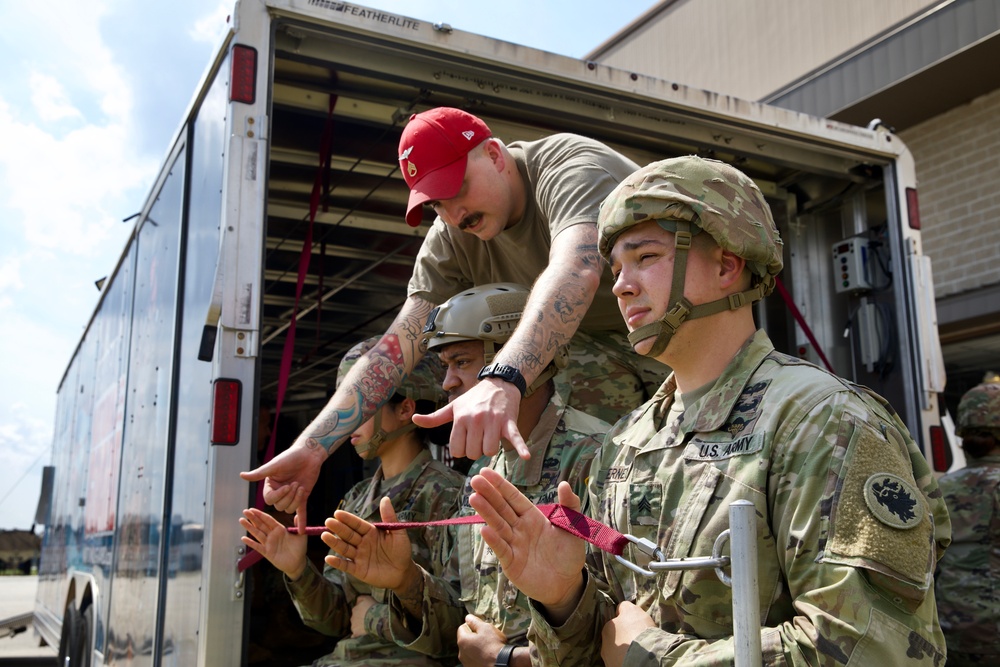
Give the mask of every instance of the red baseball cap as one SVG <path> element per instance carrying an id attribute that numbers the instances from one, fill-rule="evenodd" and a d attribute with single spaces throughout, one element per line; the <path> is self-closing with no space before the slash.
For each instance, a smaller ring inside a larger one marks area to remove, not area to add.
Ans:
<path id="1" fill-rule="evenodd" d="M 466 171 L 468 153 L 491 135 L 490 130 L 482 120 L 462 110 L 448 107 L 439 107 L 411 116 L 402 134 L 399 145 L 400 168 L 410 191 L 406 215 L 406 223 L 413 227 L 419 226 L 422 219 L 422 206 L 425 202 L 452 198 L 460 191 Z"/>

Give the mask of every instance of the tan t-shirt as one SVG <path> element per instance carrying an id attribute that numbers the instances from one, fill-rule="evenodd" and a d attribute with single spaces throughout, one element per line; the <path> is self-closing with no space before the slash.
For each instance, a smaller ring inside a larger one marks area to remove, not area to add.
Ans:
<path id="1" fill-rule="evenodd" d="M 489 241 L 482 241 L 473 235 L 448 226 L 439 219 L 435 220 L 418 253 L 407 293 L 439 305 L 463 289 L 494 282 L 516 282 L 530 287 L 547 266 L 552 239 L 565 229 L 578 224 L 596 224 L 600 202 L 626 177 L 639 168 L 635 163 L 599 142 L 575 134 L 557 134 L 532 142 L 513 142 L 508 147 L 527 186 L 528 199 L 521 221 Z M 612 280 L 610 269 L 606 267 L 593 303 L 580 326 L 583 331 L 625 331 L 625 326 L 611 290 Z"/>

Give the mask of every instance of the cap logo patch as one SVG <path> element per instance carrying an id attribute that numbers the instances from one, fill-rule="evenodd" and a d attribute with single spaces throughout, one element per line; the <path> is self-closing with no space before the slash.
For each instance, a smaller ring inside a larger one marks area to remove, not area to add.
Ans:
<path id="1" fill-rule="evenodd" d="M 906 530 L 914 528 L 921 524 L 923 517 L 915 511 L 918 504 L 918 496 L 912 485 L 901 477 L 890 473 L 877 473 L 868 478 L 864 486 L 865 501 L 869 509 L 880 522 L 892 527 Z"/>
<path id="2" fill-rule="evenodd" d="M 416 177 L 417 172 L 417 168 L 415 164 L 411 162 L 407 162 L 407 172 L 410 178 Z"/>
<path id="3" fill-rule="evenodd" d="M 399 157 L 399 161 L 407 160 L 409 156 L 413 149 L 413 146 L 411 146 L 405 150 Z"/>
<path id="4" fill-rule="evenodd" d="M 471 140 L 474 136 L 475 134 L 472 130 L 462 131 L 462 136 L 464 136 L 467 140 Z"/>

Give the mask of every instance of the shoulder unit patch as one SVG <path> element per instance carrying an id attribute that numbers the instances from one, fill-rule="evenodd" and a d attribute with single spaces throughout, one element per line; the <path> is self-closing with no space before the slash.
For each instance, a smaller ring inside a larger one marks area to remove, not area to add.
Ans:
<path id="1" fill-rule="evenodd" d="M 864 499 L 870 511 L 882 523 L 895 528 L 907 530 L 914 528 L 922 523 L 923 517 L 919 510 L 918 494 L 911 484 L 899 476 L 889 473 L 876 473 L 868 478 L 864 485 Z"/>

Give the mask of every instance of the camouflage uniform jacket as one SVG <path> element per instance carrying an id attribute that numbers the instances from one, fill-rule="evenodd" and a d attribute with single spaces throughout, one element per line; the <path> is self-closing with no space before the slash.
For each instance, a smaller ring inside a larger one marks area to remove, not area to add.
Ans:
<path id="1" fill-rule="evenodd" d="M 440 664 L 397 645 L 388 634 L 387 590 L 377 589 L 326 565 L 322 576 L 311 562 L 301 577 L 294 582 L 284 581 L 305 624 L 326 635 L 343 637 L 330 655 L 317 661 L 315 665 L 435 665 Z M 392 501 L 400 521 L 425 521 L 453 515 L 457 507 L 463 476 L 431 458 L 429 451 L 423 450 L 402 473 L 388 480 L 384 479 L 380 467 L 373 477 L 357 484 L 345 495 L 341 508 L 369 521 L 377 522 L 381 520 L 378 507 L 381 497 L 388 496 Z M 432 527 L 410 532 L 414 561 L 433 570 L 432 552 L 440 552 L 441 531 Z M 362 594 L 371 595 L 377 603 L 368 610 L 365 619 L 366 636 L 350 637 L 351 613 L 355 599 Z"/>
<path id="2" fill-rule="evenodd" d="M 949 651 L 949 665 L 956 663 L 960 654 L 980 657 L 983 664 L 996 664 L 1000 658 L 1000 455 L 991 455 L 972 460 L 967 467 L 944 476 L 938 481 L 951 516 L 953 542 L 939 564 L 935 585 L 939 615 Z"/>
<path id="3" fill-rule="evenodd" d="M 495 555 L 482 540 L 478 526 L 463 525 L 450 527 L 442 557 L 449 573 L 444 577 L 436 577 L 424 568 L 423 614 L 418 625 L 410 622 L 397 599 L 392 595 L 394 611 L 393 634 L 401 644 L 430 655 L 456 652 L 456 629 L 462 624 L 466 613 L 473 614 L 492 624 L 505 634 L 509 643 L 527 646 L 526 634 L 530 621 L 527 598 L 500 571 Z M 557 502 L 557 486 L 562 481 L 568 481 L 579 496 L 585 499 L 590 466 L 609 427 L 606 423 L 566 405 L 565 397 L 555 393 L 526 442 L 531 453 L 529 461 L 521 460 L 515 450 L 503 451 L 491 458 L 483 457 L 473 467 L 466 482 L 459 516 L 475 514 L 468 501 L 472 491 L 468 481 L 479 469 L 488 466 L 501 474 L 536 504 Z"/>
<path id="4" fill-rule="evenodd" d="M 728 527 L 728 506 L 736 500 L 749 500 L 756 506 L 759 598 L 763 660 L 766 665 L 942 665 L 945 645 L 935 612 L 932 574 L 939 554 L 949 542 L 949 522 L 934 477 L 901 421 L 879 397 L 800 360 L 776 352 L 763 331 L 752 336 L 704 395 L 685 408 L 673 434 L 664 424 L 676 388 L 672 375 L 649 402 L 621 420 L 609 433 L 591 475 L 591 515 L 622 532 L 656 542 L 666 558 L 710 556 L 717 536 Z M 711 569 L 664 572 L 646 579 L 600 553 L 600 569 L 590 574 L 578 608 L 562 627 L 552 628 L 534 605 L 530 640 L 539 650 L 542 664 L 587 664 L 600 662 L 601 632 L 621 601 L 632 601 L 650 614 L 657 627 L 645 630 L 630 644 L 625 665 L 728 665 L 734 662 L 732 594 Z M 650 561 L 629 544 L 624 556 L 644 567 Z"/>

